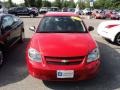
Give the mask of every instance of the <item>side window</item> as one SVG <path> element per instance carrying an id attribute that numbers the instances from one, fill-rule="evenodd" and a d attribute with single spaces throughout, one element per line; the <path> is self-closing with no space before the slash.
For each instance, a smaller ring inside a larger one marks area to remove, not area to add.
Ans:
<path id="1" fill-rule="evenodd" d="M 8 27 L 12 25 L 14 21 L 12 17 L 13 16 L 5 16 L 4 18 L 3 16 L 2 23 L 2 27 L 4 28 Z"/>
<path id="2" fill-rule="evenodd" d="M 0 5 L 0 10 L 2 7 L 2 5 Z"/>
<path id="3" fill-rule="evenodd" d="M 24 10 L 25 12 L 28 11 L 28 8 L 23 8 L 23 12 Z"/>
<path id="4" fill-rule="evenodd" d="M 25 9 L 21 8 L 17 8 L 16 11 L 23 11 Z"/>

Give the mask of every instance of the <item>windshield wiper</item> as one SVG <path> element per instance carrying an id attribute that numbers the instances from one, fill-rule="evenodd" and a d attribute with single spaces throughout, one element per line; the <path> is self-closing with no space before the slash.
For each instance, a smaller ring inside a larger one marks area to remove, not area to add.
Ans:
<path id="1" fill-rule="evenodd" d="M 86 31 L 37 31 L 37 33 L 86 33 Z"/>

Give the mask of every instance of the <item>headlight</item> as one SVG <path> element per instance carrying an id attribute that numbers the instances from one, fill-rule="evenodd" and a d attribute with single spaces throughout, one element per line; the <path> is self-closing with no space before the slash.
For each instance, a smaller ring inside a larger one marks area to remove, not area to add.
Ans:
<path id="1" fill-rule="evenodd" d="M 88 63 L 96 60 L 99 59 L 100 55 L 99 53 L 99 49 L 97 48 L 96 48 L 91 52 L 89 54 L 87 60 Z"/>
<path id="2" fill-rule="evenodd" d="M 37 62 L 41 62 L 41 58 L 40 53 L 36 50 L 32 48 L 31 47 L 28 51 L 28 56 L 30 60 Z"/>

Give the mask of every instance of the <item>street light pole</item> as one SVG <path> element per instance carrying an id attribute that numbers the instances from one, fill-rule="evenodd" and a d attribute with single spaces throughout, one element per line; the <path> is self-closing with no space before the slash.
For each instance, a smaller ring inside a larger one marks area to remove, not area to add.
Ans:
<path id="1" fill-rule="evenodd" d="M 91 15 L 93 4 L 93 0 L 90 0 L 90 13 Z"/>

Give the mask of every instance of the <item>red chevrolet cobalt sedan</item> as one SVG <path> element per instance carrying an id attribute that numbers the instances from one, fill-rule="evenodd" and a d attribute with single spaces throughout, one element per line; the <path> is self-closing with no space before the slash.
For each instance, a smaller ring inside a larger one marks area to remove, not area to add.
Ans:
<path id="1" fill-rule="evenodd" d="M 30 27 L 30 30 L 34 30 L 36 32 L 33 36 L 28 45 L 26 52 L 26 58 L 27 62 L 28 70 L 31 75 L 35 77 L 43 80 L 56 81 L 73 81 L 90 79 L 94 77 L 95 77 L 99 70 L 100 63 L 99 56 L 99 51 L 97 45 L 95 41 L 91 36 L 89 32 L 90 30 L 91 32 L 94 28 L 91 26 L 87 29 L 84 23 L 79 17 L 79 16 L 73 13 L 67 12 L 58 12 L 52 13 L 54 12 L 50 12 L 46 14 L 45 15 L 42 19 L 38 27 L 38 28 L 35 29 L 35 27 Z"/>

